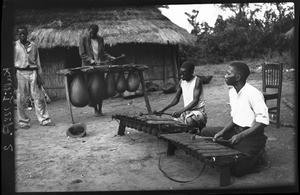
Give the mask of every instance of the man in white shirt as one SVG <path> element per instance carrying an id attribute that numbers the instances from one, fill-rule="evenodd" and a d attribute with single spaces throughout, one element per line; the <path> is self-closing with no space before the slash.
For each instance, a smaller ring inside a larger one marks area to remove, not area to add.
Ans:
<path id="1" fill-rule="evenodd" d="M 181 80 L 179 82 L 179 86 L 172 102 L 159 111 L 154 111 L 154 114 L 162 115 L 164 111 L 174 106 L 179 103 L 181 95 L 183 96 L 184 107 L 176 112 L 173 112 L 172 116 L 176 118 L 174 119 L 185 124 L 193 126 L 198 128 L 198 133 L 200 133 L 201 129 L 206 126 L 207 118 L 205 111 L 205 103 L 203 97 L 203 91 L 202 82 L 200 78 L 194 75 L 193 76 L 195 66 L 193 62 L 189 61 L 185 61 L 182 65 L 180 69 Z M 189 132 L 192 133 L 197 133 L 197 128 Z"/>
<path id="2" fill-rule="evenodd" d="M 51 121 L 47 108 L 45 96 L 42 90 L 42 80 L 43 74 L 40 62 L 38 47 L 35 43 L 27 40 L 28 32 L 26 26 L 22 26 L 17 28 L 18 37 L 19 39 L 15 42 L 14 47 L 14 66 L 16 70 L 17 86 L 17 103 L 18 119 L 19 127 L 23 129 L 30 129 L 30 120 L 25 110 L 27 106 L 27 101 L 30 96 L 34 99 L 35 113 L 38 119 L 41 126 L 50 126 L 54 125 Z"/>
<path id="3" fill-rule="evenodd" d="M 215 139 L 222 138 L 230 141 L 227 146 L 240 151 L 249 155 L 249 157 L 242 159 L 237 159 L 236 163 L 231 168 L 232 175 L 241 176 L 258 170 L 260 155 L 264 150 L 267 138 L 264 134 L 264 128 L 269 124 L 268 109 L 265 103 L 262 93 L 256 88 L 247 83 L 246 80 L 250 73 L 249 67 L 244 62 L 232 62 L 230 65 L 225 76 L 226 85 L 234 86 L 229 91 L 230 104 L 231 108 L 231 114 L 232 120 L 223 128 L 211 127 L 203 129 L 201 133 L 202 136 L 214 137 Z"/>

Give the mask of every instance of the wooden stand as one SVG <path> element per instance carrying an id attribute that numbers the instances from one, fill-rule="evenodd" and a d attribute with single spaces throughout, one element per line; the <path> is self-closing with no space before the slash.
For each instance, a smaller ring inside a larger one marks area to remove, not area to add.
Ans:
<path id="1" fill-rule="evenodd" d="M 78 67 L 69 69 L 65 69 L 61 70 L 57 73 L 65 76 L 64 81 L 65 79 L 65 83 L 66 97 L 68 106 L 71 119 L 71 120 L 74 125 L 74 122 L 71 105 L 70 100 L 69 88 L 68 81 L 68 76 L 75 73 L 79 71 L 86 73 L 86 72 L 90 73 L 95 72 L 104 72 L 102 73 L 109 72 L 132 71 L 138 71 L 142 88 L 147 109 L 148 113 L 152 113 L 151 108 L 147 94 L 147 92 L 145 86 L 145 82 L 143 74 L 143 71 L 148 68 L 146 65 L 131 64 L 128 64 L 124 65 L 110 65 L 90 66 Z"/>

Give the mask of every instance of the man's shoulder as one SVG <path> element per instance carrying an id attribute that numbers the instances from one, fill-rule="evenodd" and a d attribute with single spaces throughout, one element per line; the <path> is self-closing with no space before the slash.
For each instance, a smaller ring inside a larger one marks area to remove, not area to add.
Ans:
<path id="1" fill-rule="evenodd" d="M 247 91 L 246 89 L 247 93 L 251 94 L 250 97 L 252 97 L 257 94 L 261 94 L 261 91 L 259 89 L 252 85 L 248 83 L 246 83 L 246 86 L 245 84 Z"/>
<path id="2" fill-rule="evenodd" d="M 86 34 L 84 34 L 80 36 L 80 39 L 87 39 L 88 37 L 88 35 Z"/>
<path id="3" fill-rule="evenodd" d="M 97 34 L 97 39 L 101 41 L 105 39 L 101 36 L 99 35 L 98 35 Z"/>
<path id="4" fill-rule="evenodd" d="M 245 87 L 249 90 L 259 91 L 257 88 L 252 85 L 248 83 L 247 84 L 246 82 Z"/>
<path id="5" fill-rule="evenodd" d="M 18 46 L 16 45 L 20 44 L 20 40 L 15 40 L 17 41 L 13 41 L 14 46 Z"/>
<path id="6" fill-rule="evenodd" d="M 198 82 L 199 84 L 203 84 L 203 82 L 200 76 L 196 75 L 195 78 L 197 83 Z"/>
<path id="7" fill-rule="evenodd" d="M 37 44 L 33 41 L 28 41 L 30 45 L 31 44 L 33 46 L 37 46 Z"/>

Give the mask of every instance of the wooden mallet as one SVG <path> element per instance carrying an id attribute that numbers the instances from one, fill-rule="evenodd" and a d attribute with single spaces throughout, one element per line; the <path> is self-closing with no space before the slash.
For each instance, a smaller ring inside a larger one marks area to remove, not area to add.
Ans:
<path id="1" fill-rule="evenodd" d="M 144 113 L 140 112 L 139 115 L 139 116 L 148 115 L 157 115 L 153 113 L 155 112 L 154 111 L 151 113 Z M 172 114 L 170 113 L 164 113 L 162 114 L 172 116 Z"/>

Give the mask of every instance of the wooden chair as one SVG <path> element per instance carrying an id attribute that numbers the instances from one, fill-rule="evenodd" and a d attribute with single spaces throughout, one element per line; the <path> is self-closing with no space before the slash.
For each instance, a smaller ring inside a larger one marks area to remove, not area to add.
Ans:
<path id="1" fill-rule="evenodd" d="M 270 114 L 274 114 L 276 117 L 276 128 L 280 128 L 280 114 L 281 96 L 282 90 L 283 70 L 283 65 L 282 63 L 272 64 L 267 64 L 263 63 L 262 68 L 262 85 L 263 95 L 265 99 L 266 104 L 268 100 L 277 100 L 276 102 L 276 106 L 268 106 L 268 109 Z"/>

